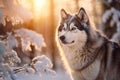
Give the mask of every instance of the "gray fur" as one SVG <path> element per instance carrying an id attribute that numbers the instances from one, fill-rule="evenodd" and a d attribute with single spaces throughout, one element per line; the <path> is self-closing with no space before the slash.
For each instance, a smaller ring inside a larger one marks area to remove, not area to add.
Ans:
<path id="1" fill-rule="evenodd" d="M 61 23 L 59 27 L 58 28 L 58 41 L 64 53 L 61 55 L 64 56 L 70 68 L 70 70 L 74 80 L 120 80 L 120 48 L 118 44 L 114 42 L 112 42 L 104 36 L 98 31 L 97 31 L 93 28 L 92 27 L 90 23 L 87 15 L 84 9 L 82 7 L 78 13 L 79 14 L 73 15 L 67 14 L 64 9 L 62 13 L 64 13 L 65 12 L 64 17 L 66 13 L 66 17 L 67 18 L 61 19 Z"/>

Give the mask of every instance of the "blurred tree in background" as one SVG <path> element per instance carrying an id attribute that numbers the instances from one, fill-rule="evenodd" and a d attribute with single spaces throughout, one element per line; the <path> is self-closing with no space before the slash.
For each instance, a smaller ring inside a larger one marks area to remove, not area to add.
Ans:
<path id="1" fill-rule="evenodd" d="M 104 33 L 110 38 L 112 38 L 112 36 L 113 36 L 115 32 L 119 31 L 120 23 L 120 1 L 118 0 L 107 0 L 103 1 L 105 0 L 102 1 L 103 9 L 103 14 L 102 18 L 103 28 Z"/>

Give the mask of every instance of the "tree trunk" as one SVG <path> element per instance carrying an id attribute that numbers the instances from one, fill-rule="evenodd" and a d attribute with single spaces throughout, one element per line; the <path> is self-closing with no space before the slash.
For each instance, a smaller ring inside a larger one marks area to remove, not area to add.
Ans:
<path id="1" fill-rule="evenodd" d="M 78 12 L 79 8 L 79 0 L 75 0 L 75 3 L 76 7 L 75 11 Z"/>
<path id="2" fill-rule="evenodd" d="M 55 47 L 54 48 L 55 44 L 55 37 L 54 32 L 55 34 L 54 20 L 54 0 L 50 0 L 49 3 L 50 3 L 49 7 L 50 6 L 49 8 L 50 12 L 49 19 L 46 21 L 48 21 L 47 24 L 50 24 L 45 27 L 46 28 L 45 31 L 45 39 L 46 41 L 45 40 L 47 47 L 47 53 L 46 51 L 47 54 L 50 58 L 53 64 L 53 68 L 55 64 L 54 61 Z"/>

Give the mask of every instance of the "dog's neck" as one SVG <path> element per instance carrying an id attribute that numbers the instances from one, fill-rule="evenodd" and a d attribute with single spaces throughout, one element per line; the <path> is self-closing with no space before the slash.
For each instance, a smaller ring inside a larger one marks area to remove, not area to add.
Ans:
<path id="1" fill-rule="evenodd" d="M 64 49 L 65 53 L 64 51 L 67 60 L 72 72 L 73 76 L 74 79 L 74 76 L 79 75 L 81 80 L 95 80 L 98 74 L 99 74 L 100 66 L 100 62 L 99 55 L 101 48 L 103 48 L 102 46 L 105 44 L 102 39 L 102 37 L 100 38 L 99 39 L 95 44 L 97 45 L 91 45 L 91 48 L 90 46 L 86 47 L 87 46 L 83 47 L 79 46 L 80 47 L 75 48 L 77 47 L 64 47 Z M 85 77 L 88 76 L 90 77 Z M 75 80 L 77 80 L 76 78 Z"/>
<path id="2" fill-rule="evenodd" d="M 73 47 L 64 47 L 63 49 L 68 62 L 70 66 L 73 70 L 82 70 L 86 68 L 88 66 L 94 62 L 97 57 L 97 55 L 98 55 L 100 50 L 102 47 L 102 46 L 104 43 L 103 39 L 105 38 L 101 37 L 102 38 L 98 38 L 100 39 L 95 42 L 90 46 L 88 44 L 88 47 L 86 43 L 86 46 L 80 46 L 82 44 L 83 45 L 83 43 L 78 44 L 76 48 L 75 46 Z"/>

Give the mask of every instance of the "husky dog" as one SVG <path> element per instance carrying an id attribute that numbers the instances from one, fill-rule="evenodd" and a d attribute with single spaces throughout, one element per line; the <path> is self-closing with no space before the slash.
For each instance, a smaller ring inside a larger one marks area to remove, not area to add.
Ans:
<path id="1" fill-rule="evenodd" d="M 120 48 L 118 44 L 109 40 L 97 30 L 91 26 L 91 24 L 87 14 L 83 7 L 81 8 L 77 14 L 73 15 L 68 14 L 64 9 L 61 9 L 61 22 L 57 29 L 57 41 L 59 44 L 61 50 L 62 48 L 63 53 L 61 53 L 61 56 L 65 58 L 64 61 L 65 63 L 66 61 L 70 69 L 71 75 L 72 73 L 73 80 L 120 80 Z"/>

